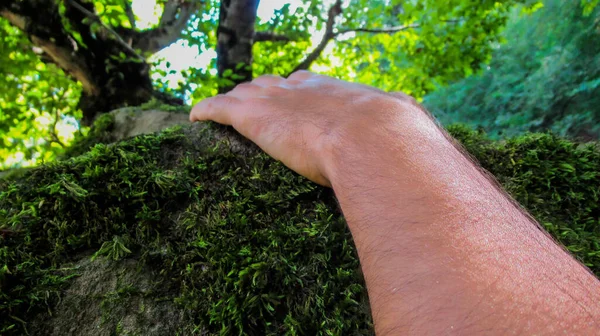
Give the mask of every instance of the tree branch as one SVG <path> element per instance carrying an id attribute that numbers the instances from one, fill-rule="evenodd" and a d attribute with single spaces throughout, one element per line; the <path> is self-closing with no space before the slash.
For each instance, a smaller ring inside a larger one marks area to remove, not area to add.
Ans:
<path id="1" fill-rule="evenodd" d="M 270 32 L 255 32 L 254 37 L 254 42 L 273 41 L 288 42 L 293 41 L 293 39 L 285 35 L 278 34 Z"/>
<path id="2" fill-rule="evenodd" d="M 88 125 L 93 121 L 96 115 L 126 106 L 135 106 L 146 102 L 157 94 L 154 90 L 149 72 L 150 66 L 144 61 L 139 61 L 134 56 L 123 59 L 118 55 L 130 55 L 131 46 L 112 37 L 104 25 L 97 33 L 89 22 L 90 18 L 97 20 L 93 3 L 86 0 L 21 0 L 16 1 L 0 2 L 0 15 L 24 33 L 38 50 L 43 52 L 41 61 L 55 64 L 73 78 L 81 83 L 83 87 L 77 106 L 83 113 L 83 124 Z M 61 3 L 65 3 L 65 11 L 61 12 L 59 7 Z M 110 27 L 113 31 L 123 27 Z"/>
<path id="3" fill-rule="evenodd" d="M 409 29 L 419 28 L 421 26 L 418 24 L 411 24 L 411 25 L 391 27 L 381 28 L 361 28 L 345 29 L 338 31 L 334 33 L 334 37 L 351 32 L 355 32 L 378 33 L 394 33 Z"/>
<path id="4" fill-rule="evenodd" d="M 352 32 L 379 33 L 387 33 L 391 34 L 410 29 L 420 28 L 420 24 L 414 24 L 403 26 L 380 28 L 360 28 L 344 29 L 334 32 L 333 31 L 333 26 L 335 21 L 335 17 L 341 13 L 341 1 L 339 0 L 329 9 L 325 35 L 319 44 L 299 65 L 294 68 L 293 72 L 300 70 L 307 70 L 313 62 L 319 57 L 329 42 L 330 41 L 340 35 Z"/>
<path id="5" fill-rule="evenodd" d="M 79 4 L 73 0 L 67 0 L 70 5 L 74 7 L 81 12 L 86 16 L 99 24 L 116 39 L 117 42 L 133 56 L 134 56 L 143 61 L 146 59 L 140 55 L 128 44 L 122 39 L 120 35 L 111 28 L 103 23 L 99 17 L 95 14 L 89 11 Z"/>
<path id="6" fill-rule="evenodd" d="M 53 26 L 52 23 L 61 21 L 54 20 L 48 13 L 43 14 L 35 12 L 37 15 L 30 17 L 23 13 L 30 9 L 23 4 L 23 8 L 17 6 L 14 10 L 0 9 L 0 15 L 6 19 L 14 26 L 26 33 L 34 45 L 42 50 L 48 59 L 63 69 L 74 78 L 82 83 L 83 89 L 91 94 L 97 94 L 99 90 L 83 55 L 78 52 L 77 43 L 63 31 L 62 26 Z M 32 22 L 39 23 L 39 27 L 33 25 Z M 48 11 L 58 10 L 55 8 Z"/>
<path id="7" fill-rule="evenodd" d="M 163 13 L 160 19 L 159 23 L 159 27 L 163 27 L 167 25 L 174 20 L 175 20 L 180 7 L 180 5 L 184 4 L 184 2 L 177 0 L 168 0 L 164 5 Z"/>
<path id="8" fill-rule="evenodd" d="M 52 102 L 50 108 L 50 109 L 54 111 L 54 121 L 51 127 L 50 128 L 50 134 L 52 138 L 49 142 L 54 142 L 61 146 L 62 148 L 66 148 L 66 146 L 60 139 L 56 131 L 56 127 L 59 121 L 60 117 L 60 112 L 58 108 L 56 106 L 57 101 L 63 100 L 67 90 L 62 89 L 60 96 L 56 99 L 53 94 Z"/>
<path id="9" fill-rule="evenodd" d="M 50 129 L 50 134 L 52 138 L 50 141 L 52 144 L 52 142 L 56 143 L 63 148 L 66 148 L 66 145 L 61 141 L 56 132 L 56 124 L 57 126 L 59 116 L 57 112 L 56 118 L 53 124 Z"/>
<path id="10" fill-rule="evenodd" d="M 341 0 L 337 0 L 333 6 L 328 10 L 328 17 L 326 25 L 326 29 L 323 38 L 319 44 L 303 61 L 292 70 L 292 73 L 299 70 L 307 70 L 310 66 L 321 54 L 326 47 L 330 40 L 332 40 L 335 36 L 333 31 L 333 27 L 335 22 L 335 18 L 342 13 Z"/>
<path id="11" fill-rule="evenodd" d="M 133 47 L 149 53 L 153 54 L 163 49 L 178 40 L 181 36 L 182 30 L 185 29 L 191 16 L 198 10 L 198 0 L 169 0 L 165 5 L 163 13 L 161 17 L 157 28 L 138 32 L 131 30 L 127 31 L 132 40 Z"/>

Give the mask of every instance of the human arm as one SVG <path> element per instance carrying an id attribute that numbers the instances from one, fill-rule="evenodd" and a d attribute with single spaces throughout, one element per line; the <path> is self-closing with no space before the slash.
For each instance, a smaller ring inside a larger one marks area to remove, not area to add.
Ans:
<path id="1" fill-rule="evenodd" d="M 231 125 L 272 156 L 313 181 L 333 188 L 353 236 L 365 276 L 377 334 L 543 334 L 547 333 L 590 334 L 595 333 L 600 315 L 600 286 L 598 280 L 551 239 L 437 126 L 430 116 L 409 97 L 392 95 L 373 88 L 339 81 L 301 71 L 285 79 L 271 76 L 261 77 L 230 92 L 201 102 L 191 112 L 191 121 L 209 119 Z"/>

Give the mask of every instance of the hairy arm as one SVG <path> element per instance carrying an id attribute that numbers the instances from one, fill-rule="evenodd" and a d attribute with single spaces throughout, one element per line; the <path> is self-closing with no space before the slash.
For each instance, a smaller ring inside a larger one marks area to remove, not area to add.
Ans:
<path id="1" fill-rule="evenodd" d="M 299 71 L 287 79 L 265 75 L 248 84 L 242 84 L 229 93 L 202 101 L 191 112 L 191 121 L 209 119 L 231 125 L 272 156 L 313 181 L 333 188 L 354 238 L 365 277 L 377 333 L 381 335 L 394 334 L 592 334 L 597 331 L 600 318 L 600 282 L 557 244 L 489 178 L 433 120 L 417 103 L 402 94 L 392 95 L 373 88 Z"/>

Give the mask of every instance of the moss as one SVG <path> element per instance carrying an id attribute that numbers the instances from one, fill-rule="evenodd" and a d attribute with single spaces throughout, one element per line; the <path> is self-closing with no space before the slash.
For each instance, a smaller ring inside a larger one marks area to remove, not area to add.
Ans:
<path id="1" fill-rule="evenodd" d="M 154 98 L 146 103 L 134 108 L 134 109 L 139 110 L 156 110 L 168 112 L 178 112 L 186 114 L 190 114 L 191 107 L 188 105 L 175 105 L 167 104 L 157 99 Z"/>
<path id="2" fill-rule="evenodd" d="M 108 144 L 113 143 L 122 139 L 124 135 L 130 136 L 126 131 L 123 135 L 123 130 L 119 131 L 118 123 L 121 122 L 121 128 L 131 125 L 122 125 L 132 121 L 127 119 L 127 122 L 117 120 L 117 113 L 126 113 L 132 117 L 139 116 L 141 112 L 151 111 L 174 112 L 188 115 L 190 111 L 190 106 L 177 106 L 165 104 L 159 100 L 153 99 L 148 102 L 139 106 L 122 108 L 109 113 L 105 113 L 99 116 L 94 122 L 86 134 L 77 134 L 72 144 L 67 148 L 62 156 L 63 159 L 79 156 L 88 151 L 97 144 Z"/>
<path id="3" fill-rule="evenodd" d="M 179 293 L 166 285 L 157 272 L 146 267 L 134 257 L 116 261 L 101 257 L 91 260 L 88 252 L 76 257 L 77 261 L 67 266 L 78 273 L 61 296 L 60 302 L 52 307 L 52 317 L 41 313 L 28 323 L 28 331 L 33 335 L 88 335 L 99 336 L 122 335 L 142 335 L 147 336 L 176 335 L 181 326 L 188 324 L 181 309 L 177 309 L 173 300 Z"/>
<path id="4" fill-rule="evenodd" d="M 262 154 L 244 156 L 229 151 L 226 143 L 214 140 L 209 130 L 194 137 L 180 129 L 149 136 L 140 136 L 113 146 L 99 144 L 84 156 L 34 169 L 25 179 L 4 181 L 0 187 L 0 221 L 10 233 L 1 239 L 0 261 L 6 266 L 2 286 L 2 333 L 21 333 L 23 326 L 15 318 L 27 321 L 34 313 L 53 303 L 38 299 L 48 293 L 56 299 L 69 282 L 55 279 L 58 265 L 72 256 L 90 248 L 112 258 L 134 255 L 161 272 L 178 290 L 177 304 L 196 315 L 195 325 L 184 326 L 189 330 L 208 328 L 211 333 L 248 331 L 259 334 L 278 334 L 285 330 L 311 334 L 330 332 L 337 334 L 370 330 L 370 319 L 363 303 L 366 299 L 358 271 L 358 261 L 330 191 L 318 188 Z"/>
<path id="5" fill-rule="evenodd" d="M 508 192 L 536 218 L 544 228 L 596 274 L 600 276 L 600 149 L 597 143 L 582 144 L 564 139 L 548 133 L 533 133 L 498 142 L 489 140 L 483 133 L 470 130 L 465 126 L 455 125 L 448 128 L 449 132 L 463 143 L 466 149 L 479 160 L 482 166 L 493 174 Z"/>
<path id="6" fill-rule="evenodd" d="M 95 145 L 100 143 L 107 144 L 114 142 L 115 140 L 114 136 L 112 132 L 115 126 L 115 116 L 111 113 L 106 113 L 99 116 L 95 121 L 86 135 L 77 134 L 71 146 L 67 148 L 62 158 L 68 158 L 78 156 L 90 150 Z"/>
<path id="7" fill-rule="evenodd" d="M 204 333 L 215 334 L 373 334 L 366 293 L 352 240 L 331 191 L 312 184 L 261 153 L 235 152 L 225 140 L 218 140 L 212 126 L 199 132 L 188 127 L 172 129 L 156 135 L 141 136 L 110 146 L 100 144 L 84 155 L 31 170 L 21 178 L 0 180 L 0 265 L 0 334 L 22 334 L 31 317 L 52 308 L 77 273 L 58 266 L 91 249 L 108 258 L 128 260 L 135 257 L 139 264 L 154 270 L 175 295 L 172 300 L 191 317 L 191 322 L 181 326 L 180 334 Z M 599 217 L 600 155 L 594 146 L 583 146 L 546 134 L 532 134 L 499 143 L 488 140 L 485 135 L 458 125 L 449 129 L 485 167 L 496 175 L 500 182 L 541 221 L 546 228 L 596 273 L 600 274 L 600 246 Z M 105 307 L 137 293 L 120 289 L 104 298 Z M 124 328 L 123 322 L 115 321 L 115 333 Z"/>

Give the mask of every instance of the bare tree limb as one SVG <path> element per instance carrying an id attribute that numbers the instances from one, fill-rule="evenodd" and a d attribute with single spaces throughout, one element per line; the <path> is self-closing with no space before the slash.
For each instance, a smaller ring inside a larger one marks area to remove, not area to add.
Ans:
<path id="1" fill-rule="evenodd" d="M 73 79 L 79 81 L 83 88 L 77 106 L 83 113 L 82 123 L 88 125 L 93 121 L 96 115 L 125 106 L 134 106 L 146 102 L 153 97 L 166 101 L 165 95 L 154 90 L 149 72 L 150 66 L 145 62 L 133 57 L 123 60 L 118 56 L 124 54 L 129 55 L 132 49 L 130 45 L 116 38 L 124 35 L 110 33 L 123 27 L 114 27 L 98 26 L 99 32 L 93 27 L 99 23 L 86 21 L 99 19 L 95 13 L 93 3 L 85 0 L 20 0 L 7 3 L 0 2 L 0 16 L 24 33 L 31 42 L 42 62 L 55 64 Z M 60 3 L 65 3 L 64 13 L 60 9 Z"/>
<path id="2" fill-rule="evenodd" d="M 102 22 L 100 18 L 95 14 L 89 11 L 85 8 L 76 2 L 72 0 L 68 0 L 68 3 L 80 11 L 89 18 L 98 23 L 117 40 L 118 43 L 132 55 L 145 62 L 145 58 L 140 55 L 128 44 L 122 39 L 120 35 L 111 28 Z"/>
<path id="3" fill-rule="evenodd" d="M 53 124 L 50 129 L 50 134 L 52 138 L 50 141 L 51 142 L 57 143 L 59 145 L 63 148 L 66 148 L 66 146 L 60 139 L 56 131 L 56 126 L 60 117 L 58 111 L 56 113 L 55 120 L 53 123 Z"/>
<path id="4" fill-rule="evenodd" d="M 292 71 L 293 72 L 300 70 L 304 70 L 308 69 L 313 62 L 318 58 L 326 47 L 330 40 L 332 40 L 335 36 L 333 30 L 336 17 L 342 13 L 341 0 L 337 0 L 333 6 L 328 10 L 328 16 L 325 33 L 322 40 L 317 46 L 300 64 L 295 67 Z"/>
<path id="5" fill-rule="evenodd" d="M 197 11 L 199 0 L 168 0 L 165 4 L 164 10 L 159 22 L 158 28 L 137 32 L 133 30 L 129 30 L 125 35 L 130 35 L 134 48 L 139 49 L 152 54 L 161 50 L 178 40 L 181 36 L 182 31 L 185 29 L 191 16 Z"/>
<path id="6" fill-rule="evenodd" d="M 285 35 L 278 34 L 270 32 L 255 32 L 254 37 L 254 42 L 272 41 L 285 42 L 293 41 L 293 39 Z"/>
<path id="7" fill-rule="evenodd" d="M 88 92 L 95 94 L 99 91 L 93 78 L 89 67 L 81 55 L 77 53 L 76 44 L 74 45 L 68 36 L 61 39 L 60 36 L 54 37 L 54 42 L 40 34 L 32 33 L 29 37 L 36 47 L 40 49 L 56 64 L 82 83 L 83 89 Z M 6 10 L 0 10 L 0 16 L 5 18 L 13 25 L 22 31 L 27 32 L 29 18 L 12 11 Z"/>
<path id="8" fill-rule="evenodd" d="M 299 65 L 294 68 L 293 72 L 300 70 L 307 70 L 313 62 L 319 57 L 329 42 L 330 41 L 340 35 L 352 32 L 379 33 L 386 33 L 391 34 L 410 29 L 420 28 L 420 24 L 413 24 L 402 26 L 379 28 L 360 28 L 344 29 L 333 32 L 333 26 L 336 18 L 341 12 L 341 1 L 339 0 L 328 10 L 328 17 L 325 34 L 323 38 L 319 44 Z M 450 23 L 452 20 L 448 20 Z"/>
<path id="9" fill-rule="evenodd" d="M 334 33 L 334 37 L 344 34 L 352 32 L 356 32 L 377 33 L 394 33 L 410 29 L 420 28 L 420 24 L 411 24 L 411 25 L 391 27 L 381 28 L 360 28 L 346 29 L 340 30 Z"/>
<path id="10" fill-rule="evenodd" d="M 54 121 L 51 127 L 50 128 L 50 134 L 52 138 L 49 142 L 54 142 L 61 146 L 62 148 L 66 148 L 66 146 L 60 139 L 56 131 L 56 127 L 60 118 L 60 112 L 58 108 L 56 108 L 56 104 L 58 100 L 59 101 L 63 99 L 66 94 L 67 90 L 62 89 L 60 96 L 55 98 L 53 94 L 52 102 L 50 105 L 50 109 L 54 111 Z"/>

